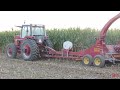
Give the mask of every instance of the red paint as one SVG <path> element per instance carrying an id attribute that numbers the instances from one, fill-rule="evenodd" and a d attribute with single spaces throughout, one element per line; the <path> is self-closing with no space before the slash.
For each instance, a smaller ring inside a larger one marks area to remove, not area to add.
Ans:
<path id="1" fill-rule="evenodd" d="M 30 55 L 30 49 L 29 45 L 25 45 L 24 47 L 25 51 L 24 53 L 28 56 Z"/>

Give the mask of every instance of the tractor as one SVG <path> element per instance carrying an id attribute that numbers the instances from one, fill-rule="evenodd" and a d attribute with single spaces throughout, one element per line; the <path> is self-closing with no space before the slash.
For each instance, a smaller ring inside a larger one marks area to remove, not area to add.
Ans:
<path id="1" fill-rule="evenodd" d="M 20 35 L 16 35 L 14 38 L 14 43 L 11 43 L 7 45 L 6 49 L 6 53 L 8 57 L 12 58 L 16 58 L 17 54 L 21 54 L 22 58 L 25 60 L 29 60 L 29 61 L 37 59 L 37 58 L 42 57 L 42 54 L 41 55 L 40 57 L 40 52 L 41 53 L 44 53 L 45 52 L 44 47 L 44 46 L 48 46 L 52 48 L 53 48 L 52 42 L 50 40 L 46 33 L 45 26 L 46 25 L 32 24 L 28 24 L 30 25 L 25 24 L 21 26 L 16 26 L 20 28 L 21 28 Z"/>

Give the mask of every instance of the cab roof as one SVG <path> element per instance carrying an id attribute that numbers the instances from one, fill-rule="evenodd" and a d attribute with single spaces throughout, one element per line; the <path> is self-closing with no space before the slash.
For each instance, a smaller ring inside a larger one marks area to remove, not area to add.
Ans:
<path id="1" fill-rule="evenodd" d="M 39 24 L 24 24 L 21 26 L 16 26 L 22 28 L 23 26 L 27 26 L 40 27 L 45 27 L 45 25 Z"/>

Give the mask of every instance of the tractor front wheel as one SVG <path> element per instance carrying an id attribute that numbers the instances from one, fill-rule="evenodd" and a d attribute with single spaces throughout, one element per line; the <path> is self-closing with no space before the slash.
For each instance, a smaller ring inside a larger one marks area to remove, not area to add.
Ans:
<path id="1" fill-rule="evenodd" d="M 92 56 L 90 55 L 85 55 L 82 60 L 82 62 L 84 65 L 91 66 L 93 62 Z"/>
<path id="2" fill-rule="evenodd" d="M 104 67 L 105 63 L 105 61 L 104 57 L 100 55 L 96 55 L 94 58 L 94 60 L 93 65 L 97 67 L 102 67 L 100 68 Z"/>
<path id="3" fill-rule="evenodd" d="M 7 45 L 6 50 L 7 57 L 12 58 L 16 58 L 17 54 L 17 50 L 15 44 L 13 43 L 11 43 Z"/>
<path id="4" fill-rule="evenodd" d="M 24 41 L 23 42 L 21 46 L 21 54 L 23 59 L 27 61 L 31 61 L 37 59 L 38 59 L 39 55 L 39 49 L 35 41 L 35 40 L 28 39 Z"/>

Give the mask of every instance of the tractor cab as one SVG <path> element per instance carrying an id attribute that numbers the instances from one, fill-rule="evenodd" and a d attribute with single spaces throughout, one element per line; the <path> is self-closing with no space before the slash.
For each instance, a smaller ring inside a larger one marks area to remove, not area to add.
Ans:
<path id="1" fill-rule="evenodd" d="M 53 48 L 52 43 L 46 33 L 45 26 L 45 25 L 36 24 L 32 24 L 26 25 L 28 24 L 24 24 L 21 26 L 16 26 L 20 28 L 21 28 L 20 35 L 19 36 L 15 36 L 14 41 L 15 41 L 15 45 L 19 45 L 18 41 L 19 42 L 22 42 L 25 38 L 29 39 L 34 38 L 34 39 L 38 45 L 39 44 L 40 44 L 51 47 L 52 48 Z"/>
<path id="2" fill-rule="evenodd" d="M 27 36 L 34 36 L 39 37 L 37 36 L 42 37 L 46 36 L 45 26 L 44 25 L 30 24 L 31 25 L 26 25 L 18 26 L 16 26 L 21 28 L 20 36 L 21 38 L 25 38 Z"/>

